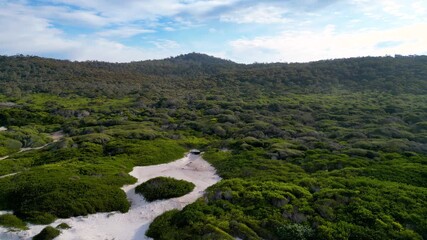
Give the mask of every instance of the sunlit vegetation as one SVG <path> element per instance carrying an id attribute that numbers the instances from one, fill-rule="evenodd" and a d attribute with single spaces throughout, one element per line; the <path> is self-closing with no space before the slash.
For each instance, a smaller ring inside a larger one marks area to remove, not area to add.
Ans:
<path id="1" fill-rule="evenodd" d="M 127 211 L 129 204 L 120 186 L 135 183 L 135 179 L 128 174 L 134 166 L 164 163 L 180 158 L 188 149 L 197 148 L 205 152 L 204 156 L 217 170 L 223 180 L 209 189 L 205 197 L 179 211 L 174 210 L 157 217 L 146 234 L 155 239 L 299 239 L 427 239 L 427 56 L 342 59 L 302 64 L 262 64 L 242 65 L 198 54 L 190 54 L 164 60 L 117 64 L 98 62 L 73 62 L 21 56 L 0 57 L 0 124 L 9 130 L 0 132 L 0 157 L 10 155 L 0 163 L 0 210 L 13 210 L 17 217 L 27 222 L 48 223 L 59 217 L 68 217 L 108 211 Z M 49 134 L 63 129 L 65 137 L 54 143 Z M 21 148 L 46 146 L 38 150 L 19 152 Z"/>
<path id="2" fill-rule="evenodd" d="M 60 235 L 60 230 L 57 229 L 53 227 L 49 226 L 47 226 L 38 234 L 33 237 L 33 240 L 52 240 L 58 236 Z"/>
<path id="3" fill-rule="evenodd" d="M 27 229 L 25 222 L 24 222 L 13 214 L 2 214 L 4 215 L 0 215 L 0 226 L 5 227 L 11 229 L 20 229 L 24 230 Z"/>
<path id="4" fill-rule="evenodd" d="M 64 223 L 62 223 L 57 226 L 55 227 L 58 229 L 70 229 L 71 228 L 68 224 Z"/>
<path id="5" fill-rule="evenodd" d="M 173 198 L 182 196 L 189 193 L 193 190 L 195 186 L 193 183 L 183 180 L 178 180 L 173 178 L 167 177 L 156 177 L 145 182 L 139 185 L 135 188 L 135 192 L 140 194 L 144 196 L 147 201 L 153 201 L 157 200 Z"/>

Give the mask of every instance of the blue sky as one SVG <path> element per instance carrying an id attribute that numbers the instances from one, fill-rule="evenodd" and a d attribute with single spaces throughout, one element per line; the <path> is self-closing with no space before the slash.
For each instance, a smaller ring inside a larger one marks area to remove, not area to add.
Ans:
<path id="1" fill-rule="evenodd" d="M 123 62 L 164 58 L 192 52 L 200 52 L 242 63 L 265 62 L 304 62 L 325 59 L 366 56 L 427 54 L 427 0 L 266 0 L 262 1 L 248 0 L 15 0 L 0 0 L 0 55 L 24 54 L 74 60 L 97 60 L 113 62 Z"/>

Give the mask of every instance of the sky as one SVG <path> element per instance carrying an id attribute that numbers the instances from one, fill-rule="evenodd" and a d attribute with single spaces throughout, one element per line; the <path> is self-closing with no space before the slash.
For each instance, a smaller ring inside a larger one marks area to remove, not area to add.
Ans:
<path id="1" fill-rule="evenodd" d="M 0 55 L 11 55 L 20 54 L 81 61 L 94 60 L 113 62 L 125 62 L 164 58 L 192 52 L 203 53 L 241 63 L 292 62 L 305 62 L 318 60 L 364 56 L 407 55 L 427 55 L 427 0 L 421 0 L 0 0 Z"/>

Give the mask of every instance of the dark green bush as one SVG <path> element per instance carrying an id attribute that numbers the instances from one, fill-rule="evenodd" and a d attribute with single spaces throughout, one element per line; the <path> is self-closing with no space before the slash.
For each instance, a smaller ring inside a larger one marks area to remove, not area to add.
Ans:
<path id="1" fill-rule="evenodd" d="M 58 236 L 59 236 L 61 232 L 57 229 L 50 226 L 47 226 L 38 234 L 33 237 L 33 240 L 52 240 Z"/>
<path id="2" fill-rule="evenodd" d="M 55 227 L 58 229 L 70 229 L 71 227 L 66 223 L 61 223 Z"/>
<path id="3" fill-rule="evenodd" d="M 62 173 L 54 174 L 44 171 L 30 172 L 27 174 L 22 174 L 17 180 L 19 187 L 7 196 L 7 201 L 16 214 L 26 220 L 35 223 L 44 224 L 52 222 L 57 217 L 66 218 L 74 216 L 85 215 L 100 212 L 120 211 L 124 212 L 128 211 L 130 205 L 126 198 L 125 193 L 120 189 L 113 186 L 98 183 L 95 178 L 91 181 L 77 180 L 73 181 L 60 175 Z"/>
<path id="4" fill-rule="evenodd" d="M 314 230 L 308 226 L 306 226 L 298 224 L 289 224 L 287 225 L 283 225 L 277 228 L 277 236 L 278 234 L 280 240 L 285 240 L 289 239 L 298 240 L 307 240 L 311 239 L 314 235 Z"/>
<path id="5" fill-rule="evenodd" d="M 27 228 L 25 223 L 20 219 L 14 215 L 12 214 L 3 214 L 5 215 L 0 215 L 0 226 L 3 226 L 9 228 L 23 229 L 23 230 Z"/>
<path id="6" fill-rule="evenodd" d="M 37 211 L 31 210 L 32 211 L 27 211 L 21 212 L 17 211 L 17 214 L 22 218 L 29 222 L 33 223 L 34 224 L 49 224 L 53 222 L 56 218 L 56 216 L 50 213 Z"/>
<path id="7" fill-rule="evenodd" d="M 147 201 L 152 201 L 162 199 L 167 199 L 182 196 L 190 192 L 194 189 L 195 185 L 193 183 L 168 177 L 158 177 L 149 180 L 139 185 L 135 188 L 135 192 L 140 194 L 144 196 Z"/>
<path id="8" fill-rule="evenodd" d="M 157 217 L 156 217 L 150 225 L 145 235 L 154 239 L 161 239 L 162 233 L 164 233 L 166 228 L 169 228 L 171 219 L 175 214 L 179 212 L 177 209 L 168 211 Z"/>

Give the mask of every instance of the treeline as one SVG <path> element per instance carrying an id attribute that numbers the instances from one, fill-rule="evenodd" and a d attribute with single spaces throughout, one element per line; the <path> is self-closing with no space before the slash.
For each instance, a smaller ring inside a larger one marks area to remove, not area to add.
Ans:
<path id="1" fill-rule="evenodd" d="M 298 63 L 288 64 L 284 63 L 243 65 L 201 54 L 193 53 L 163 60 L 146 61 L 127 63 L 110 63 L 94 61 L 88 62 L 73 62 L 27 56 L 0 57 L 0 93 L 10 96 L 19 96 L 24 93 L 29 93 L 82 94 L 89 97 L 104 96 L 117 96 L 134 95 L 145 96 L 151 92 L 163 91 L 173 94 L 177 88 L 185 94 L 202 91 L 213 93 L 212 89 L 223 91 L 228 94 L 235 93 L 242 95 L 255 95 L 259 90 L 273 94 L 282 94 L 288 92 L 311 93 L 318 92 L 331 92 L 339 90 L 354 91 L 386 91 L 394 94 L 405 93 L 412 93 L 421 94 L 426 93 L 427 86 L 423 78 L 427 73 L 426 65 L 427 61 L 427 56 L 393 57 L 370 57 L 332 60 L 307 63 Z"/>

